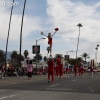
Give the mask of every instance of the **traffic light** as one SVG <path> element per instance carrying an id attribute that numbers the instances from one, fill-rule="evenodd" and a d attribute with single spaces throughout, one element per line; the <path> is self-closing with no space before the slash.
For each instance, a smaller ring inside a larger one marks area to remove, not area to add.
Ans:
<path id="1" fill-rule="evenodd" d="M 69 60 L 69 55 L 65 55 L 65 60 Z"/>

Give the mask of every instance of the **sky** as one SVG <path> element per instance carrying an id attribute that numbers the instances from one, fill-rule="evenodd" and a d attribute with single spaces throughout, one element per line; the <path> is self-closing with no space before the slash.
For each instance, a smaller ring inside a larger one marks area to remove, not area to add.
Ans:
<path id="1" fill-rule="evenodd" d="M 24 51 L 24 50 L 28 50 L 29 54 L 29 57 L 32 58 L 36 55 L 32 53 L 32 46 L 36 44 L 36 40 L 41 39 L 39 38 L 44 38 L 44 36 L 40 34 L 42 30 L 47 36 L 49 32 L 53 34 L 55 30 L 54 29 L 59 27 L 59 31 L 53 36 L 53 40 L 52 55 L 54 58 L 55 54 L 63 54 L 63 56 L 67 54 L 70 55 L 70 58 L 76 58 L 76 53 L 78 40 L 79 32 L 79 27 L 77 26 L 80 22 L 83 25 L 80 29 L 80 33 L 78 49 L 77 56 L 80 57 L 84 52 L 90 55 L 90 59 L 94 59 L 96 50 L 95 49 L 97 45 L 100 45 L 100 0 L 26 0 L 26 2 L 25 13 L 23 22 L 22 41 L 22 55 Z M 21 23 L 24 0 L 16 0 L 14 1 L 18 3 L 18 5 L 14 5 L 14 6 L 11 23 L 8 45 L 8 51 L 13 52 L 11 51 L 15 50 L 19 52 L 20 44 L 20 37 Z M 5 51 L 6 49 L 6 44 L 8 31 L 9 21 L 10 17 L 11 7 L 8 3 L 9 2 L 11 3 L 13 0 L 0 0 L 0 49 Z M 37 42 L 38 45 L 40 45 L 40 53 L 43 57 L 48 55 L 47 54 L 47 50 L 46 50 L 49 45 L 48 44 L 48 39 L 46 38 L 47 39 L 42 39 Z M 100 48 L 98 47 L 97 57 L 97 61 L 100 62 Z M 5 3 L 6 5 L 3 4 Z M 72 51 L 74 52 L 69 52 Z"/>

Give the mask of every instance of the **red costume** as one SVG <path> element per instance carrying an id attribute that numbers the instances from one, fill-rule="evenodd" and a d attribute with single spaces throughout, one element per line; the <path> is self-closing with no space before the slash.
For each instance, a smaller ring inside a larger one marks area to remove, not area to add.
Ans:
<path id="1" fill-rule="evenodd" d="M 56 76 L 60 75 L 59 74 L 59 65 L 56 65 Z"/>
<path id="2" fill-rule="evenodd" d="M 78 66 L 76 65 L 74 65 L 74 73 L 76 78 L 77 72 L 77 70 Z"/>
<path id="3" fill-rule="evenodd" d="M 52 77 L 52 83 L 54 83 L 54 62 L 55 61 L 52 60 L 48 61 L 48 83 L 50 80 L 50 74 Z"/>
<path id="4" fill-rule="evenodd" d="M 59 74 L 61 78 L 63 75 L 63 64 L 61 62 L 59 65 Z"/>
<path id="5" fill-rule="evenodd" d="M 48 44 L 51 45 L 52 43 L 52 38 L 48 38 Z"/>

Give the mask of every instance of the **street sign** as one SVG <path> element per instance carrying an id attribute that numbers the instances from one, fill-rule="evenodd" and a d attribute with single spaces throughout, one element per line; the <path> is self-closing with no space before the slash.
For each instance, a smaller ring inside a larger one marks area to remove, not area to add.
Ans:
<path id="1" fill-rule="evenodd" d="M 37 45 L 33 45 L 32 48 L 32 52 L 33 54 L 40 53 L 40 45 L 35 46 Z"/>

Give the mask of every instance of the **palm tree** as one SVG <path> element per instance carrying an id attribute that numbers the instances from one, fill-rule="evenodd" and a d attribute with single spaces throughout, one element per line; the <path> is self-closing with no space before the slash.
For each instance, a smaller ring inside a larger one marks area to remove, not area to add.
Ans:
<path id="1" fill-rule="evenodd" d="M 85 53 L 83 53 L 82 56 L 85 60 L 86 63 L 86 60 L 89 56 L 89 54 Z"/>
<path id="2" fill-rule="evenodd" d="M 25 49 L 24 54 L 25 57 L 26 59 L 29 54 L 27 50 L 26 51 Z"/>
<path id="3" fill-rule="evenodd" d="M 37 53 L 35 57 L 33 58 L 36 58 L 38 61 L 38 63 L 41 59 L 42 61 L 42 55 L 38 53 Z"/>
<path id="4" fill-rule="evenodd" d="M 6 60 L 7 56 L 8 43 L 9 38 L 10 28 L 12 16 L 13 6 L 12 4 L 11 10 L 9 23 L 8 32 L 6 44 L 6 48 L 5 57 L 5 68 L 6 66 L 6 62 L 7 58 Z M 13 0 L 13 4 L 14 4 L 14 0 Z"/>
<path id="5" fill-rule="evenodd" d="M 80 27 L 82 27 L 82 24 L 79 23 L 77 26 L 79 27 L 79 31 L 78 40 L 76 53 L 76 59 L 77 57 L 78 47 L 79 41 L 80 31 Z"/>

